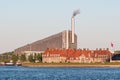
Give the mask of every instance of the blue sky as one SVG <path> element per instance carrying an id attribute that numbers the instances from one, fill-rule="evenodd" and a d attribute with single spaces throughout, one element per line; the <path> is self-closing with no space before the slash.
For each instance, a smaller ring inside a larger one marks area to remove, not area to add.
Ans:
<path id="1" fill-rule="evenodd" d="M 101 48 L 110 48 L 110 42 L 114 42 L 114 50 L 116 50 L 120 49 L 120 37 L 119 33 L 120 27 L 120 0 L 0 0 L 0 53 L 11 51 L 12 51 L 17 48 L 27 44 L 44 38 L 51 35 L 62 31 L 66 29 L 71 29 L 71 17 L 74 10 L 79 9 L 80 9 L 80 14 L 75 17 L 75 31 L 78 36 L 78 48 L 88 48 L 92 49 Z"/>

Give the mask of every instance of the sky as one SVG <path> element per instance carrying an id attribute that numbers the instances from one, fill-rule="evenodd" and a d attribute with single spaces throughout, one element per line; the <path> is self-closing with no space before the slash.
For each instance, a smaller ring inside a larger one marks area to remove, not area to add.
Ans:
<path id="1" fill-rule="evenodd" d="M 71 19 L 73 12 L 73 11 L 78 9 L 80 10 L 80 14 L 76 16 L 75 17 L 75 33 L 77 34 L 78 38 L 78 48 L 87 48 L 91 49 L 102 48 L 109 48 L 113 50 L 120 50 L 120 0 L 0 0 L 0 53 L 8 52 L 25 45 L 44 38 L 49 36 L 63 31 L 64 30 L 70 30 L 71 28 Z M 114 49 L 110 47 L 111 41 L 114 45 Z"/>

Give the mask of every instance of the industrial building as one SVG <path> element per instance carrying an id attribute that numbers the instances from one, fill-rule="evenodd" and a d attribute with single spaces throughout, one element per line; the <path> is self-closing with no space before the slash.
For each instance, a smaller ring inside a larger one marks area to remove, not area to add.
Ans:
<path id="1" fill-rule="evenodd" d="M 44 51 L 48 48 L 53 49 L 66 49 L 70 48 L 73 49 L 77 49 L 77 35 L 75 33 L 75 18 L 74 18 L 78 13 L 79 15 L 79 10 L 75 11 L 74 12 L 71 19 L 71 30 L 66 30 L 57 34 L 51 36 L 41 40 L 39 40 L 30 44 L 24 46 L 14 50 L 15 54 L 19 54 L 27 52 L 33 53 L 32 52 L 40 51 L 38 52 Z"/>
<path id="2" fill-rule="evenodd" d="M 72 31 L 68 30 L 66 30 L 64 31 L 59 33 L 46 38 L 41 40 L 39 40 L 30 44 L 24 46 L 17 49 L 16 48 L 14 52 L 16 53 L 14 54 L 18 54 L 25 53 L 27 51 L 32 51 L 30 52 L 34 51 L 32 52 L 37 51 L 44 51 L 48 48 L 59 49 L 69 49 L 67 48 L 77 49 L 77 36 L 78 35 L 74 34 L 75 38 L 74 39 L 74 43 L 72 43 Z"/>

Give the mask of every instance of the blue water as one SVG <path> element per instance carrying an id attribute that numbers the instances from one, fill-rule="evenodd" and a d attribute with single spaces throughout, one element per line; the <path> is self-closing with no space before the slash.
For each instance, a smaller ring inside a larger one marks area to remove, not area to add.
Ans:
<path id="1" fill-rule="evenodd" d="M 120 80 L 120 68 L 35 68 L 25 67 L 9 66 L 0 66 L 0 80 Z"/>

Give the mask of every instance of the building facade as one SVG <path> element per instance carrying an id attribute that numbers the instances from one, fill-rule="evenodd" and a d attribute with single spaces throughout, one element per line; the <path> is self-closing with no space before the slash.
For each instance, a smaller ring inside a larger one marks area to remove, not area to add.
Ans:
<path id="1" fill-rule="evenodd" d="M 109 60 L 110 59 L 111 51 L 110 53 L 109 49 L 104 50 L 102 49 L 96 50 L 82 49 L 84 50 L 80 49 L 75 50 L 73 49 L 63 49 L 65 50 L 61 49 L 47 49 L 42 55 L 42 59 L 43 61 L 41 62 L 46 63 L 59 63 L 63 62 L 64 64 L 64 62 L 79 63 L 92 63 L 101 62 L 105 62 Z"/>

